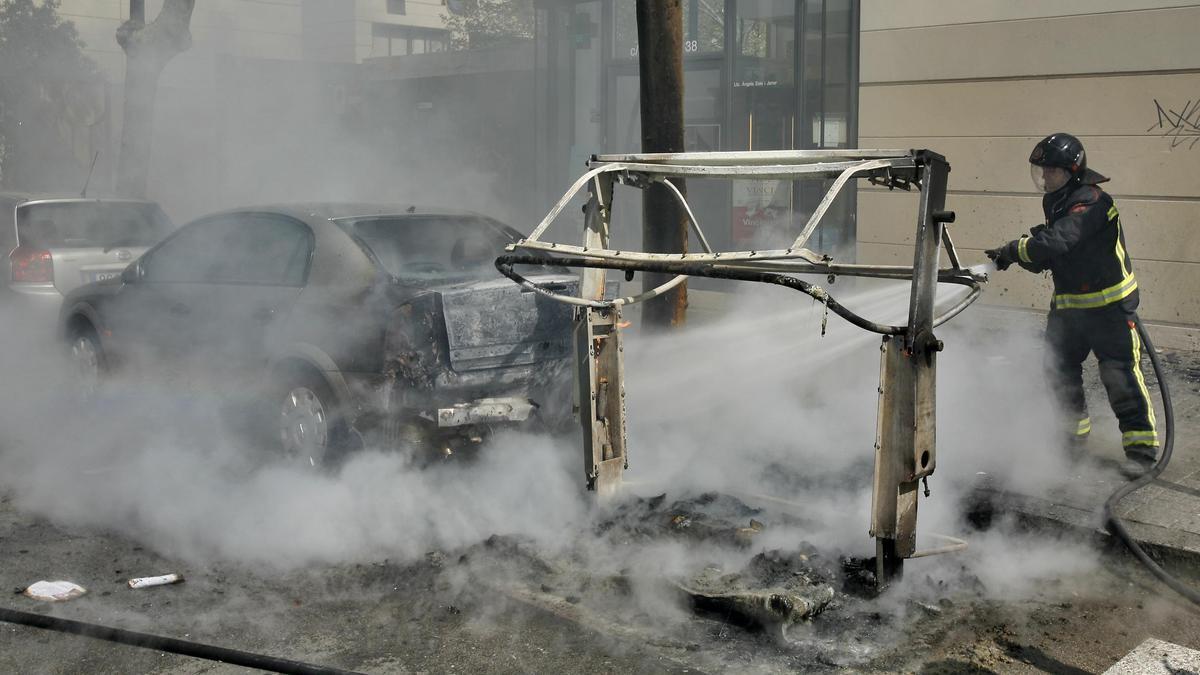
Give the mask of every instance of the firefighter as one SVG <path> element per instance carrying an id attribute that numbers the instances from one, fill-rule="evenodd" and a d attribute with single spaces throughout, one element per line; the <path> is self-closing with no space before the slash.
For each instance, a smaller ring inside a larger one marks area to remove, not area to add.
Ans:
<path id="1" fill-rule="evenodd" d="M 1091 430 L 1082 381 L 1082 364 L 1092 352 L 1098 359 L 1100 376 L 1114 414 L 1118 418 L 1126 460 L 1121 465 L 1121 473 L 1130 478 L 1140 476 L 1154 466 L 1159 445 L 1153 408 L 1140 365 L 1141 344 L 1135 326 L 1139 292 L 1124 239 L 1120 217 L 1112 198 L 1097 185 L 1110 180 L 1088 167 L 1083 146 L 1076 137 L 1066 133 L 1054 133 L 1036 144 L 1029 158 L 1034 185 L 1044 194 L 1042 201 L 1045 222 L 1030 229 L 1030 234 L 985 252 L 1001 271 L 1014 263 L 1031 272 L 1051 271 L 1054 288 L 1045 335 L 1048 348 L 1046 367 L 1061 407 L 1070 417 L 1063 421 L 1068 437 L 1077 448 L 1086 440 Z"/>

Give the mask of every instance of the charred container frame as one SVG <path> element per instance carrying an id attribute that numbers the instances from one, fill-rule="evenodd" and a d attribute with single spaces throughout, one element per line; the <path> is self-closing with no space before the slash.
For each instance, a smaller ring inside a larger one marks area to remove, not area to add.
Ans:
<path id="1" fill-rule="evenodd" d="M 691 276 L 780 284 L 809 295 L 855 326 L 883 335 L 870 535 L 876 539 L 875 573 L 880 586 L 900 573 L 904 559 L 948 550 L 917 551 L 916 544 L 918 484 L 936 468 L 935 391 L 937 353 L 943 349 L 933 330 L 975 302 L 987 277 L 963 269 L 947 228 L 955 213 L 944 210 L 949 165 L 943 156 L 928 150 L 858 150 L 841 150 L 594 155 L 585 174 L 580 177 L 527 238 L 509 246 L 495 264 L 503 274 L 529 290 L 576 307 L 574 318 L 576 378 L 587 487 L 603 497 L 617 492 L 627 466 L 621 325 L 621 307 L 655 298 Z M 713 252 L 683 194 L 669 181 L 673 176 L 729 179 L 834 180 L 791 247 L 781 250 Z M 893 189 L 920 190 L 912 267 L 844 264 L 804 247 L 834 201 L 850 181 L 861 179 Z M 643 189 L 657 183 L 669 187 L 686 212 L 702 253 L 651 253 L 610 249 L 610 219 L 614 182 Z M 796 275 L 845 276 L 911 280 L 908 320 L 903 326 L 869 321 L 840 304 L 823 288 Z M 540 287 L 513 271 L 516 265 L 550 265 L 582 268 L 579 296 L 566 296 Z M 549 226 L 583 188 L 588 190 L 582 246 L 542 241 Z M 668 282 L 634 296 L 604 299 L 606 270 L 674 274 Z M 936 287 L 940 283 L 964 284 L 971 292 L 940 315 L 935 314 Z M 950 267 L 939 267 L 941 249 L 945 249 Z"/>

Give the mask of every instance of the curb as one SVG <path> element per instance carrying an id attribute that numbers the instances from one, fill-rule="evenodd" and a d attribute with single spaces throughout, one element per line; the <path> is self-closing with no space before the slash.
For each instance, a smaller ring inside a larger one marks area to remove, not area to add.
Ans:
<path id="1" fill-rule="evenodd" d="M 972 523 L 985 525 L 994 517 L 1003 515 L 1014 517 L 1019 524 L 1034 530 L 1053 529 L 1087 540 L 1110 552 L 1114 549 L 1132 556 L 1121 540 L 1113 535 L 1101 522 L 1101 504 L 1093 511 L 1052 502 L 1048 500 L 982 486 L 970 491 L 967 501 L 967 516 Z M 1124 523 L 1136 542 L 1157 562 L 1183 567 L 1171 571 L 1193 579 L 1200 578 L 1200 536 L 1166 527 L 1122 518 Z"/>

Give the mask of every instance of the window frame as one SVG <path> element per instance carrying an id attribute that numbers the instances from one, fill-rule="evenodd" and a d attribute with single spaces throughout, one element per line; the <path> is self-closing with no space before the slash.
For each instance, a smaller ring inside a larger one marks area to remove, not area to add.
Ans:
<path id="1" fill-rule="evenodd" d="M 140 257 L 136 264 L 138 281 L 150 284 L 184 284 L 292 288 L 303 288 L 307 286 L 315 253 L 315 236 L 310 225 L 299 219 L 279 213 L 255 211 L 247 211 L 207 216 L 184 225 L 156 245 Z M 179 237 L 205 227 L 214 227 L 220 223 L 235 223 L 240 219 L 254 219 L 259 218 L 288 223 L 298 228 L 301 234 L 308 253 L 303 256 L 303 266 L 298 283 L 260 282 L 224 280 L 185 279 L 152 279 L 148 277 L 147 263 Z"/>
<path id="2" fill-rule="evenodd" d="M 443 53 L 453 50 L 449 31 L 441 29 L 412 26 L 377 21 L 371 23 L 372 57 L 407 56 L 434 53 Z M 385 54 L 378 54 L 374 52 L 377 39 L 387 42 L 387 49 Z M 397 53 L 392 49 L 395 42 L 403 42 L 404 48 L 403 53 Z M 415 51 L 414 47 L 419 41 L 422 45 L 422 51 Z M 439 48 L 434 50 L 429 48 L 431 42 L 439 44 Z"/>

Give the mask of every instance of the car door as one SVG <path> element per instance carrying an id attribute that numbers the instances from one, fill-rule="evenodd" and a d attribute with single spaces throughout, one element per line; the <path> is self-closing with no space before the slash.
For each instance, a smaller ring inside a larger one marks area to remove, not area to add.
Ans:
<path id="1" fill-rule="evenodd" d="M 109 312 L 110 341 L 135 363 L 152 365 L 159 377 L 174 380 L 181 377 L 240 375 L 265 361 L 267 335 L 290 310 L 305 281 L 314 243 L 311 231 L 304 223 L 281 215 L 261 213 L 236 213 L 210 217 L 185 226 L 140 259 Z"/>
<path id="2" fill-rule="evenodd" d="M 194 324 L 208 320 L 196 311 L 208 304 L 204 302 L 206 285 L 220 269 L 222 264 L 220 247 L 225 235 L 223 223 L 201 220 L 187 225 L 145 254 L 122 276 L 123 284 L 118 294 L 110 300 L 104 311 L 108 346 L 123 361 L 140 367 L 154 369 L 160 375 L 178 370 L 192 349 L 190 343 L 195 336 Z"/>
<path id="3" fill-rule="evenodd" d="M 258 378 L 267 359 L 269 342 L 284 323 L 304 286 L 313 249 L 313 236 L 310 228 L 302 222 L 280 214 L 248 212 L 222 216 L 214 225 L 221 230 L 220 256 L 222 260 L 218 268 L 213 270 L 206 285 L 204 303 L 193 310 L 205 322 L 197 327 L 192 347 L 209 367 L 221 372 Z"/>

